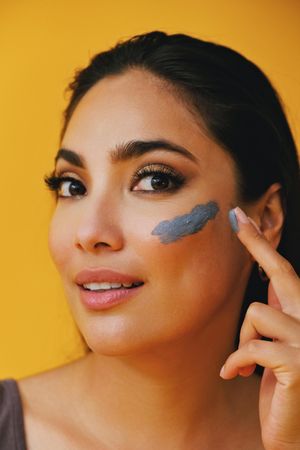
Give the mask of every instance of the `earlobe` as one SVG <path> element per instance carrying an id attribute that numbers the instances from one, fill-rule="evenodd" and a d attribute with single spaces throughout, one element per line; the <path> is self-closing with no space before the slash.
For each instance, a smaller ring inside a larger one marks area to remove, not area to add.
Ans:
<path id="1" fill-rule="evenodd" d="M 273 183 L 268 189 L 262 197 L 259 202 L 259 208 L 258 212 L 259 216 L 260 228 L 265 237 L 275 249 L 278 247 L 281 238 L 282 230 L 284 222 L 284 210 L 282 198 L 281 187 L 280 183 Z"/>

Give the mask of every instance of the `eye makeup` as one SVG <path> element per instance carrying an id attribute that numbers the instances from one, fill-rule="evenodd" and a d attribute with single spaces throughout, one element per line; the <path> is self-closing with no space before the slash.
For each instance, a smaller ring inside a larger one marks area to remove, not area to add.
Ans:
<path id="1" fill-rule="evenodd" d="M 44 177 L 44 181 L 46 185 L 50 191 L 54 191 L 57 197 L 66 197 L 81 196 L 85 194 L 86 190 L 84 186 L 81 181 L 74 178 L 70 176 L 55 176 L 54 174 Z M 64 183 L 68 183 L 69 187 L 69 195 L 61 195 L 62 187 Z"/>
<path id="2" fill-rule="evenodd" d="M 186 181 L 186 177 L 176 170 L 166 165 L 157 163 L 152 163 L 137 169 L 130 179 L 130 191 L 139 192 L 150 194 L 169 193 L 174 192 L 180 188 Z M 45 175 L 44 179 L 45 183 L 50 190 L 56 192 L 57 197 L 75 197 L 79 195 L 85 195 L 86 189 L 81 181 L 71 176 L 55 175 L 54 172 L 49 176 Z M 137 183 L 146 178 L 151 179 L 150 185 L 151 189 L 136 189 Z M 69 195 L 61 195 L 62 187 L 66 182 L 68 183 L 70 188 Z"/>
<path id="3" fill-rule="evenodd" d="M 159 163 L 153 163 L 147 165 L 140 168 L 135 172 L 131 178 L 130 183 L 131 188 L 133 191 L 137 191 L 137 189 L 132 189 L 132 187 L 142 179 L 145 178 L 152 178 L 151 182 L 151 186 L 154 190 L 139 190 L 150 193 L 161 192 L 165 191 L 166 192 L 174 191 L 184 184 L 186 179 L 183 175 L 174 169 L 166 165 Z M 169 183 L 171 181 L 172 186 L 170 188 Z M 167 189 L 164 188 L 168 185 Z"/>
<path id="4" fill-rule="evenodd" d="M 199 204 L 194 207 L 191 212 L 180 216 L 176 216 L 174 219 L 161 221 L 152 231 L 151 234 L 159 236 L 161 242 L 165 244 L 171 243 L 180 239 L 185 236 L 197 233 L 199 231 L 205 226 L 208 221 L 214 219 L 220 209 L 218 205 L 215 201 L 211 201 L 206 204 Z"/>

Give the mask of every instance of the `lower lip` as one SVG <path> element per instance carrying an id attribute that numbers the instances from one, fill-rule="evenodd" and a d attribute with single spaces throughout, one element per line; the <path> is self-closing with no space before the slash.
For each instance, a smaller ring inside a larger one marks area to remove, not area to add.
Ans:
<path id="1" fill-rule="evenodd" d="M 126 302 L 135 295 L 139 292 L 143 285 L 141 285 L 134 288 L 126 289 L 127 288 L 109 290 L 102 292 L 90 291 L 85 289 L 81 286 L 79 286 L 80 294 L 80 298 L 82 302 L 88 309 L 93 310 L 104 310 L 112 307 L 119 304 Z"/>

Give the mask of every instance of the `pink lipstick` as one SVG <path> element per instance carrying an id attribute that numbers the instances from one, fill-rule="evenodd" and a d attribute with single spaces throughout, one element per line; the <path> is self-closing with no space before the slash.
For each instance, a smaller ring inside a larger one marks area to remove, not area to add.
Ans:
<path id="1" fill-rule="evenodd" d="M 85 307 L 91 310 L 104 310 L 127 301 L 140 291 L 144 283 L 140 278 L 135 276 L 113 271 L 109 269 L 85 269 L 77 274 L 75 278 L 75 283 L 78 285 L 80 293 L 80 298 Z"/>

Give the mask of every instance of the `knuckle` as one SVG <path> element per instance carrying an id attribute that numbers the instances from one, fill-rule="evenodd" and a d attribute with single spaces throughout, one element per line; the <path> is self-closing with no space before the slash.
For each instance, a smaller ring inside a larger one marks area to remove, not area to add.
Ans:
<path id="1" fill-rule="evenodd" d="M 253 301 L 249 306 L 247 311 L 247 315 L 250 317 L 254 317 L 255 316 L 261 312 L 263 306 L 262 303 L 261 303 L 257 301 Z"/>
<path id="2" fill-rule="evenodd" d="M 247 343 L 247 348 L 248 352 L 252 354 L 257 352 L 260 346 L 260 341 L 256 340 L 252 340 Z"/>
<path id="3" fill-rule="evenodd" d="M 292 367 L 287 368 L 286 370 L 288 373 L 286 387 L 287 389 L 291 389 L 293 391 L 297 390 L 298 392 L 300 388 L 300 379 L 299 372 L 297 372 L 297 367 L 292 366 Z"/>

